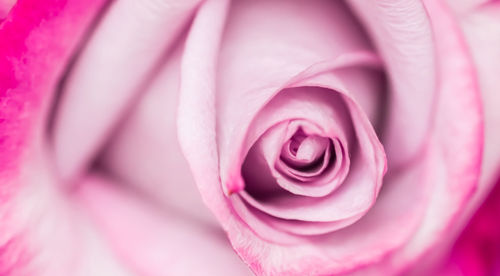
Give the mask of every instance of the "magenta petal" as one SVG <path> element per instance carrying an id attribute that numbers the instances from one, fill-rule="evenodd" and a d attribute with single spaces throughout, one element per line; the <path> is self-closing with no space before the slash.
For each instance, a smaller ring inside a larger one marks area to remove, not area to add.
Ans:
<path id="1" fill-rule="evenodd" d="M 477 211 L 461 234 L 458 240 L 454 245 L 451 253 L 448 259 L 446 259 L 442 266 L 437 268 L 441 275 L 451 276 L 456 275 L 498 275 L 500 272 L 500 223 L 498 223 L 498 213 L 500 210 L 500 181 L 494 182 L 495 187 L 487 198 Z"/>
<path id="2" fill-rule="evenodd" d="M 101 7 L 104 1 L 42 1 L 20 0 L 12 9 L 5 20 L 0 23 L 0 101 L 2 105 L 0 112 L 0 175 L 1 181 L 0 208 L 0 274 L 39 275 L 42 270 L 50 274 L 66 274 L 75 269 L 68 260 L 73 254 L 58 255 L 58 250 L 68 250 L 67 236 L 61 235 L 55 239 L 42 229 L 51 229 L 55 222 L 60 224 L 58 229 L 63 229 L 68 221 L 63 207 L 61 212 L 49 212 L 59 201 L 53 199 L 52 189 L 55 184 L 46 178 L 49 173 L 50 161 L 40 158 L 43 143 L 42 138 L 48 111 L 46 107 L 56 88 L 61 74 L 65 68 L 68 60 L 92 20 Z M 57 264 L 46 262 L 46 258 L 57 255 L 61 261 Z M 103 249 L 101 253 L 93 252 L 105 261 L 107 252 Z M 59 223 L 60 218 L 64 219 Z"/>
<path id="3" fill-rule="evenodd" d="M 1 1 L 0 2 L 0 22 L 5 18 L 11 9 L 15 4 L 17 0 L 3 0 Z"/>

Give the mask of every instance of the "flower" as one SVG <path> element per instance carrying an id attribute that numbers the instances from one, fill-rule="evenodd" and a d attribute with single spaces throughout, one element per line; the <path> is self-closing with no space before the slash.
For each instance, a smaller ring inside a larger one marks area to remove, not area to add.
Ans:
<path id="1" fill-rule="evenodd" d="M 0 45 L 0 153 L 0 201 L 0 274 L 79 275 L 249 274 L 249 269 L 259 275 L 326 275 L 335 274 L 389 275 L 403 273 L 428 274 L 440 269 L 461 230 L 491 189 L 498 165 L 496 91 L 500 85 L 492 75 L 497 68 L 494 31 L 484 31 L 484 26 L 500 29 L 494 15 L 498 5 L 490 3 L 471 9 L 472 3 L 405 0 L 401 1 L 284 1 L 280 0 L 132 1 L 21 0 L 1 6 Z"/>

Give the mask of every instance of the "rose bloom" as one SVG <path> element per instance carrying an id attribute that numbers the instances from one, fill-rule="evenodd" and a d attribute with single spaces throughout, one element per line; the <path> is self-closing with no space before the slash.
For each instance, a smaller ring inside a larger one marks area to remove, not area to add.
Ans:
<path id="1" fill-rule="evenodd" d="M 300 0 L 85 0 L 1 0 L 0 11 L 0 275 L 290 275 L 500 275 L 500 187 L 496 187 L 500 165 L 500 2 L 483 0 Z"/>

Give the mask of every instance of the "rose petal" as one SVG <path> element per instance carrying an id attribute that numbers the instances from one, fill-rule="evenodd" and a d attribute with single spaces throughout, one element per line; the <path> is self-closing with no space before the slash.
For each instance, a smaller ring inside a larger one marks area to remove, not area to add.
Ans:
<path id="1" fill-rule="evenodd" d="M 497 73 L 500 69 L 500 64 L 495 61 L 500 59 L 500 51 L 494 46 L 500 44 L 500 6 L 493 1 L 491 4 L 465 11 L 457 16 L 461 24 L 474 61 L 477 67 L 479 85 L 481 92 L 484 111 L 484 147 L 481 176 L 478 187 L 465 208 L 461 211 L 461 215 L 455 224 L 455 232 L 442 242 L 444 249 L 440 256 L 433 256 L 439 260 L 446 256 L 448 249 L 456 239 L 459 232 L 468 222 L 470 218 L 495 186 L 500 172 L 500 146 L 497 141 L 500 136 L 499 126 L 500 122 L 500 113 L 498 107 L 500 103 L 498 78 Z M 471 239 L 467 248 L 455 253 L 457 255 L 464 254 L 459 261 L 473 261 L 474 250 L 482 250 L 474 240 L 482 238 L 481 237 L 470 237 Z M 483 211 L 478 211 L 477 218 L 486 215 Z M 457 263 L 461 267 L 466 270 L 467 263 Z M 468 256 L 472 256 L 467 260 L 462 259 Z M 469 228 L 476 227 L 472 224 Z M 477 266 L 477 269 L 485 269 Z"/>
<path id="2" fill-rule="evenodd" d="M 82 172 L 106 140 L 111 131 L 136 94 L 141 92 L 154 73 L 161 57 L 176 40 L 192 14 L 199 1 L 141 1 L 125 0 L 112 3 L 110 8 L 78 58 L 65 83 L 61 100 L 59 104 L 53 134 L 54 146 L 59 169 L 63 179 L 70 180 Z"/>
<path id="3" fill-rule="evenodd" d="M 222 230 L 209 224 L 200 223 L 174 212 L 170 213 L 164 210 L 159 210 L 123 190 L 101 176 L 92 176 L 87 178 L 78 193 L 78 198 L 94 220 L 98 222 L 99 228 L 104 234 L 117 254 L 133 272 L 139 275 L 160 275 L 164 273 L 175 275 L 197 275 L 201 274 L 220 275 L 230 272 L 239 275 L 251 275 L 250 271 L 233 252 Z"/>
<path id="4" fill-rule="evenodd" d="M 76 1 L 37 1 L 23 0 L 16 3 L 8 18 L 0 24 L 0 76 L 0 100 L 2 104 L 0 119 L 0 157 L 1 194 L 0 221 L 0 274 L 31 275 L 41 275 L 42 271 L 48 275 L 86 275 L 99 274 L 105 271 L 119 275 L 122 271 L 111 253 L 101 242 L 89 223 L 70 208 L 68 202 L 62 201 L 55 188 L 55 180 L 51 174 L 51 161 L 43 151 L 45 127 L 44 123 L 47 117 L 49 101 L 70 56 L 89 25 L 102 6 L 103 1 L 88 1 L 84 3 Z M 81 254 L 76 261 L 75 253 Z"/>
<path id="5" fill-rule="evenodd" d="M 496 0 L 448 0 L 447 3 L 454 11 L 456 13 L 460 15 L 465 15 L 469 13 L 482 5 L 484 5 L 490 2 L 494 2 Z"/>
<path id="6" fill-rule="evenodd" d="M 421 1 L 407 0 L 397 2 L 385 0 L 382 1 L 350 1 L 349 4 L 353 7 L 368 30 L 385 64 L 390 84 L 389 102 L 386 125 L 381 136 L 388 155 L 389 167 L 394 168 L 417 157 L 425 145 L 432 119 L 432 112 L 435 100 L 436 74 L 431 26 Z"/>
<path id="7" fill-rule="evenodd" d="M 262 202 L 256 201 L 243 192 L 243 196 L 251 205 L 256 206 L 270 214 L 283 218 L 313 221 L 328 221 L 353 215 L 352 211 L 356 213 L 361 210 L 366 210 L 373 202 L 373 197 L 377 194 L 376 190 L 380 187 L 381 177 L 384 169 L 383 165 L 377 168 L 379 161 L 371 156 L 370 151 L 377 159 L 380 152 L 375 151 L 370 144 L 374 143 L 377 148 L 376 142 L 369 141 L 361 132 L 368 131 L 363 128 L 371 125 L 359 122 L 358 111 L 351 111 L 353 118 L 353 123 L 357 130 L 360 155 L 356 154 L 357 159 L 351 168 L 346 180 L 340 188 L 333 193 L 323 198 L 313 198 L 298 196 L 284 196 L 271 201 Z M 339 106 L 338 99 L 328 97 L 328 93 L 336 93 L 325 89 L 312 88 L 308 90 L 283 91 L 271 101 L 271 105 L 274 101 L 286 103 L 288 99 L 293 105 L 276 106 L 272 105 L 271 112 L 275 110 L 279 113 L 290 113 L 301 118 L 314 115 L 311 121 L 316 122 L 321 126 L 326 127 L 325 131 L 330 135 L 336 134 L 327 128 L 335 125 L 334 121 L 343 115 Z M 320 110 L 327 110 L 335 115 L 321 116 Z M 313 113 L 307 109 L 307 105 L 314 106 L 319 112 Z M 264 117 L 274 118 L 270 113 L 264 112 Z M 266 153 L 271 152 L 271 149 L 267 149 Z M 334 113 L 339 111 L 339 115 Z M 361 124 L 363 127 L 356 126 Z"/>
<path id="8" fill-rule="evenodd" d="M 433 29 L 439 66 L 438 70 L 440 78 L 439 102 L 435 116 L 437 118 L 434 134 L 434 138 L 430 137 L 428 141 L 430 158 L 428 165 L 435 168 L 429 170 L 428 176 L 435 178 L 431 183 L 441 183 L 428 192 L 430 196 L 425 216 L 413 238 L 406 243 L 405 248 L 387 260 L 394 266 L 398 263 L 407 270 L 417 274 L 424 273 L 429 267 L 428 260 L 437 257 L 442 254 L 443 248 L 436 248 L 436 244 L 442 242 L 445 249 L 447 244 L 443 236 L 452 238 L 459 229 L 456 223 L 460 224 L 460 220 L 466 207 L 470 203 L 478 181 L 483 141 L 482 114 L 475 68 L 468 54 L 460 31 L 449 10 L 442 2 L 424 1 L 425 7 L 430 17 Z M 379 267 L 371 267 L 372 272 L 383 268 L 387 263 L 382 262 Z M 461 152 L 460 159 L 456 155 L 457 150 Z M 365 275 L 366 271 L 361 269 L 360 274 Z M 417 261 L 419 266 L 413 266 Z"/>
<path id="9" fill-rule="evenodd" d="M 241 167 L 241 162 L 234 162 L 240 159 L 240 148 L 246 136 L 246 130 L 259 109 L 283 88 L 283 84 L 310 66 L 322 61 L 334 59 L 343 54 L 361 51 L 371 51 L 371 47 L 362 29 L 350 13 L 347 7 L 341 1 L 316 1 L 312 4 L 306 5 L 299 1 L 234 1 L 223 37 L 218 63 L 217 98 L 217 127 L 218 151 L 220 155 L 221 178 L 225 192 L 241 190 L 243 181 L 231 181 L 238 178 L 237 173 Z"/>
<path id="10" fill-rule="evenodd" d="M 497 2 L 490 5 L 480 8 L 469 14 L 462 17 L 461 21 L 465 36 L 478 70 L 478 79 L 481 92 L 484 111 L 485 134 L 481 183 L 477 192 L 475 201 L 479 204 L 493 186 L 497 178 L 500 167 L 500 145 L 497 140 L 500 135 L 500 112 L 498 108 L 500 104 L 500 85 L 497 78 L 500 65 L 495 61 L 500 59 L 500 51 L 495 47 L 500 41 L 500 28 L 499 26 L 500 6 Z"/>
<path id="11" fill-rule="evenodd" d="M 348 221 L 352 223 L 372 205 L 381 185 L 381 181 L 385 168 L 385 161 L 383 152 L 373 131 L 367 119 L 354 102 L 348 98 L 347 102 L 353 118 L 360 146 L 358 158 L 347 179 L 338 190 L 323 198 L 312 198 L 288 195 L 272 197 L 267 196 L 265 201 L 255 199 L 244 191 L 240 192 L 241 196 L 248 204 L 265 213 L 279 218 L 293 220 L 330 222 L 337 221 L 329 224 L 322 223 L 318 230 L 335 229 L 346 226 Z M 318 121 L 323 126 L 331 126 L 332 122 L 321 122 L 326 118 L 337 118 L 332 115 L 317 117 L 319 113 L 311 113 L 309 109 L 305 108 L 314 97 L 315 89 L 308 89 L 308 93 L 300 94 L 289 92 L 282 92 L 270 102 L 270 112 L 262 112 L 263 118 L 279 121 L 283 120 L 280 116 L 276 117 L 273 112 L 277 114 L 283 113 L 300 117 L 315 115 L 312 121 Z M 334 78 L 334 73 L 320 75 L 321 70 L 328 71 L 335 67 L 339 61 L 333 61 L 333 65 L 323 64 L 312 67 L 307 71 L 298 76 L 295 85 L 299 86 L 323 86 L 343 93 L 348 97 L 342 82 Z M 235 209 L 243 218 L 251 227 L 255 227 L 257 232 L 262 231 L 263 227 L 257 218 L 248 218 L 255 212 L 239 209 L 247 206 L 236 202 L 240 199 L 232 195 L 232 202 L 236 205 Z M 324 97 L 312 104 L 318 112 L 323 108 L 339 111 L 339 109 L 332 100 Z M 281 96 L 282 103 L 289 101 L 300 105 L 282 106 L 272 106 L 273 101 Z M 274 240 L 272 236 L 266 236 L 259 232 L 261 238 Z M 260 122 L 259 126 L 265 126 L 270 123 Z M 266 153 L 273 152 L 272 149 L 266 149 Z M 354 55 L 354 60 L 361 57 Z M 267 219 L 263 223 L 270 223 Z M 297 233 L 301 230 L 293 230 Z M 317 76 L 312 78 L 306 76 Z M 297 92 L 301 92 L 300 88 Z M 328 94 L 320 94 L 324 96 Z"/>
<path id="12" fill-rule="evenodd" d="M 204 202 L 209 206 L 220 221 L 227 221 L 230 214 L 227 203 L 222 194 L 221 186 L 212 184 L 218 182 L 218 160 L 216 152 L 215 133 L 215 61 L 229 3 L 228 1 L 210 0 L 203 3 L 194 21 L 187 39 L 181 65 L 181 71 L 180 88 L 177 123 L 179 142 L 192 171 L 196 184 L 202 195 Z M 228 227 L 224 223 L 222 227 Z"/>
<path id="13" fill-rule="evenodd" d="M 102 168 L 125 184 L 144 196 L 144 200 L 153 200 L 166 207 L 176 210 L 194 218 L 209 223 L 216 224 L 211 215 L 202 202 L 188 166 L 184 159 L 177 139 L 176 122 L 176 116 L 178 100 L 180 60 L 184 44 L 179 42 L 176 48 L 166 60 L 148 88 L 144 91 L 142 96 L 135 104 L 114 135 L 110 137 L 110 141 L 98 161 Z"/>
<path id="14" fill-rule="evenodd" d="M 296 158 L 302 163 L 311 163 L 318 159 L 322 155 L 323 155 L 329 144 L 329 139 L 321 136 L 314 135 L 308 137 L 304 139 L 299 146 L 298 150 L 296 152 Z"/>
<path id="15" fill-rule="evenodd" d="M 349 141 L 353 139 L 352 128 L 348 113 L 340 96 L 335 91 L 322 91 L 318 88 L 306 87 L 302 88 L 286 89 L 279 93 L 260 113 L 250 128 L 248 133 L 249 137 L 256 137 L 262 135 L 261 130 L 267 128 L 271 129 L 275 125 L 291 118 L 301 118 L 288 123 L 287 130 L 288 135 L 279 140 L 280 133 L 266 135 L 261 137 L 260 141 L 256 141 L 260 152 L 280 186 L 294 194 L 314 196 L 321 196 L 327 194 L 338 186 L 348 172 L 349 162 L 344 166 L 343 175 L 333 180 L 327 176 L 315 179 L 312 183 L 305 185 L 299 181 L 293 181 L 285 177 L 279 170 L 279 150 L 285 139 L 297 130 L 299 126 L 306 127 L 313 122 L 315 126 L 310 126 L 312 132 L 315 128 L 318 134 L 340 140 L 347 151 L 349 147 Z M 250 138 L 247 144 L 252 145 L 254 139 Z"/>
<path id="16" fill-rule="evenodd" d="M 0 22 L 5 18 L 11 9 L 15 4 L 17 0 L 3 0 L 1 1 L 0 2 Z"/>

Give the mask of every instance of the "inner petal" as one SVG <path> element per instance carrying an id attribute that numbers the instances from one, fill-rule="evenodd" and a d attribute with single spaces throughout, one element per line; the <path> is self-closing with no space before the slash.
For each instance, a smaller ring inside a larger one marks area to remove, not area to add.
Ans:
<path id="1" fill-rule="evenodd" d="M 278 94 L 260 114 L 265 114 L 264 118 L 275 118 L 262 125 L 271 124 L 270 128 L 254 142 L 254 146 L 249 152 L 242 172 L 247 177 L 252 174 L 262 174 L 263 169 L 256 170 L 250 167 L 257 166 L 249 160 L 259 160 L 259 167 L 266 165 L 270 170 L 270 179 L 254 181 L 254 176 L 244 180 L 250 191 L 261 190 L 269 190 L 269 185 L 277 185 L 292 194 L 316 197 L 321 197 L 327 195 L 340 186 L 348 172 L 349 162 L 348 154 L 350 141 L 354 139 L 350 117 L 343 100 L 335 91 L 314 87 L 299 87 L 284 90 Z M 308 150 L 311 163 L 306 159 L 299 160 L 298 154 L 306 156 Z M 251 157 L 259 154 L 260 158 Z M 301 110 L 298 106 L 307 107 Z M 299 119 L 285 120 L 294 117 Z M 297 145 L 295 151 L 293 144 Z M 309 112 L 314 108 L 315 112 Z"/>
<path id="2" fill-rule="evenodd" d="M 243 188 L 242 181 L 236 171 L 240 169 L 243 154 L 237 149 L 244 143 L 245 154 L 253 143 L 246 143 L 248 135 L 243 130 L 248 129 L 259 110 L 283 88 L 302 71 L 317 63 L 336 59 L 340 56 L 360 51 L 371 51 L 371 46 L 361 27 L 343 1 L 317 1 L 304 5 L 299 1 L 233 1 L 222 41 L 217 64 L 218 75 L 224 77 L 217 79 L 217 126 L 224 126 L 217 129 L 217 141 L 219 156 L 220 177 L 224 190 L 236 191 Z M 279 18 L 274 15 L 280 14 Z"/>
<path id="3" fill-rule="evenodd" d="M 311 162 L 315 160 L 320 156 L 323 155 L 329 144 L 329 139 L 324 137 L 316 136 L 318 135 L 314 135 L 306 138 L 299 146 L 296 152 L 296 156 L 298 160 L 304 160 L 308 162 Z"/>
<path id="4" fill-rule="evenodd" d="M 282 152 L 289 149 L 288 160 L 296 160 L 299 151 L 307 138 L 314 135 L 321 137 L 330 137 L 335 150 L 335 156 L 341 158 L 352 159 L 348 175 L 338 188 L 325 195 L 316 198 L 308 194 L 304 195 L 281 192 L 277 192 L 271 197 L 261 198 L 255 197 L 248 188 L 239 193 L 234 202 L 241 200 L 244 205 L 236 205 L 249 211 L 239 210 L 244 215 L 254 214 L 258 225 L 274 225 L 278 223 L 283 231 L 296 234 L 325 233 L 350 225 L 364 215 L 374 201 L 380 187 L 381 179 L 385 170 L 383 149 L 376 138 L 374 131 L 366 116 L 360 107 L 348 94 L 340 79 L 335 78 L 333 74 L 325 74 L 303 82 L 313 84 L 324 82 L 323 87 L 301 86 L 283 90 L 263 109 L 259 115 L 266 114 L 266 118 L 281 118 L 275 113 L 281 113 L 285 115 L 290 112 L 289 116 L 303 118 L 297 120 L 299 125 L 316 125 L 320 128 L 330 128 L 324 132 L 307 132 L 307 127 L 303 127 L 304 135 L 291 126 L 292 134 L 289 139 L 282 139 L 287 143 L 290 139 L 290 145 L 281 143 L 277 146 L 280 157 Z M 264 144 L 272 145 L 272 140 L 280 138 L 276 127 L 258 139 L 256 146 L 266 150 L 259 151 L 268 164 L 274 158 L 270 155 L 272 147 L 268 147 Z M 310 156 L 318 155 L 326 148 L 320 145 L 322 139 L 313 138 Z M 245 180 L 249 189 L 253 184 Z M 335 116 L 323 116 L 329 113 Z M 277 184 L 282 184 L 276 179 Z M 274 167 L 270 166 L 271 172 Z"/>
<path id="5" fill-rule="evenodd" d="M 342 147 L 339 138 L 335 138 L 332 143 L 329 138 L 325 138 L 328 142 L 324 154 L 308 167 L 301 163 L 302 167 L 296 168 L 285 163 L 280 156 L 279 146 L 283 145 L 282 141 L 289 141 L 283 146 L 282 151 L 288 148 L 287 143 L 293 140 L 288 133 L 301 133 L 296 129 L 307 128 L 310 130 L 315 128 L 308 121 L 302 120 L 294 120 L 290 122 L 283 122 L 275 126 L 262 135 L 251 149 L 245 159 L 242 169 L 242 175 L 245 182 L 246 191 L 255 197 L 262 200 L 294 194 L 315 197 L 321 197 L 331 192 L 342 183 L 348 172 L 350 161 L 345 150 Z M 334 159 L 332 157 L 333 150 L 338 158 Z M 348 145 L 344 140 L 343 145 Z"/>
<path id="6" fill-rule="evenodd" d="M 322 157 L 324 157 L 326 153 L 330 148 L 330 139 L 316 135 L 307 136 L 300 128 L 286 143 L 282 148 L 280 158 L 288 165 L 296 169 L 305 169 L 321 162 Z"/>
<path id="7" fill-rule="evenodd" d="M 341 142 L 337 139 L 332 140 L 328 139 L 328 143 L 321 156 L 312 162 L 308 163 L 295 162 L 298 164 L 283 160 L 280 156 L 280 159 L 276 161 L 275 166 L 277 170 L 284 174 L 284 176 L 289 176 L 290 180 L 296 180 L 299 184 L 304 183 L 310 183 L 309 185 L 319 186 L 331 181 L 335 177 L 340 178 L 336 180 L 340 183 L 344 177 L 338 176 L 341 167 L 344 167 L 345 173 L 348 167 L 345 163 L 349 161 L 344 158 L 344 154 Z"/>

